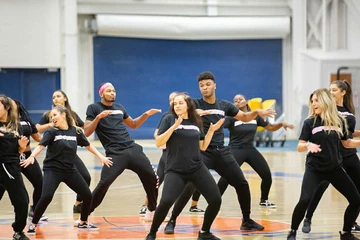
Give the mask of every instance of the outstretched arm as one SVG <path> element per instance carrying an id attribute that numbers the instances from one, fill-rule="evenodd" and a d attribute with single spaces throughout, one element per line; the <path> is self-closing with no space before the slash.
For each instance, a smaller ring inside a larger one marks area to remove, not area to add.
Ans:
<path id="1" fill-rule="evenodd" d="M 135 119 L 133 119 L 129 116 L 128 118 L 124 119 L 124 123 L 129 127 L 132 129 L 135 129 L 142 125 L 147 119 L 148 117 L 153 115 L 154 114 L 159 113 L 162 111 L 159 109 L 151 109 L 147 111 L 140 116 Z"/>
<path id="2" fill-rule="evenodd" d="M 108 166 L 106 167 L 111 167 L 113 163 L 110 159 L 112 159 L 111 157 L 107 157 L 100 153 L 94 146 L 90 144 L 90 145 L 85 147 L 87 150 L 93 154 L 98 157 L 98 158 L 102 164 Z"/>
<path id="3" fill-rule="evenodd" d="M 276 112 L 272 109 L 264 109 L 266 110 L 260 109 L 259 109 L 252 111 L 248 112 L 244 112 L 240 110 L 239 111 L 236 116 L 233 117 L 236 118 L 236 119 L 244 122 L 248 122 L 256 118 L 257 115 L 264 119 L 266 116 L 272 117 L 276 115 Z"/>
<path id="4" fill-rule="evenodd" d="M 30 156 L 25 160 L 20 163 L 21 166 L 25 168 L 31 164 L 33 164 L 36 157 L 36 156 L 40 154 L 41 152 L 41 151 L 46 147 L 42 145 L 38 145 L 34 150 Z"/>
<path id="5" fill-rule="evenodd" d="M 286 128 L 294 129 L 294 125 L 288 124 L 285 122 L 282 122 L 278 123 L 270 123 L 266 126 L 264 128 L 269 131 L 274 132 L 272 131 L 276 131 L 282 127 L 286 130 L 288 129 Z"/>

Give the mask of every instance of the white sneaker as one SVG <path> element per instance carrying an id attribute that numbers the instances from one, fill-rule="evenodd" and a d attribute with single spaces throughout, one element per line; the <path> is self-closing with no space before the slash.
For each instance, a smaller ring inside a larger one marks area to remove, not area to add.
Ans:
<path id="1" fill-rule="evenodd" d="M 48 217 L 44 215 L 40 218 L 40 221 L 48 221 Z"/>
<path id="2" fill-rule="evenodd" d="M 155 211 L 156 210 L 152 211 L 151 211 L 147 209 L 146 211 L 144 220 L 147 222 L 152 222 L 153 220 L 154 215 Z"/>
<path id="3" fill-rule="evenodd" d="M 80 223 L 81 222 L 80 217 L 74 222 L 74 227 L 78 227 L 78 226 Z"/>

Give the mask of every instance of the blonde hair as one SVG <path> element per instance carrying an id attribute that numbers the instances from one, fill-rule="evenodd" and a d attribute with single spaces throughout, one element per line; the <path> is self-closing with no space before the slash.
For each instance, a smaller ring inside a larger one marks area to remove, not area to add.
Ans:
<path id="1" fill-rule="evenodd" d="M 19 120 L 18 118 L 18 114 L 16 109 L 16 105 L 14 101 L 10 98 L 2 94 L 0 94 L 0 101 L 3 105 L 6 110 L 7 110 L 8 114 L 6 122 L 7 122 L 6 128 L 13 130 L 17 132 L 19 131 L 18 126 Z"/>
<path id="2" fill-rule="evenodd" d="M 335 101 L 331 94 L 329 90 L 325 88 L 315 90 L 310 96 L 309 103 L 309 116 L 314 118 L 314 124 L 315 124 L 317 117 L 321 117 L 324 126 L 328 127 L 330 128 L 326 131 L 329 133 L 331 129 L 340 129 L 340 131 L 335 131 L 338 132 L 339 136 L 343 136 L 344 135 L 343 131 L 342 133 L 343 125 L 345 125 L 345 130 L 347 134 L 347 126 L 346 122 L 339 113 L 337 109 Z M 320 116 L 316 114 L 312 106 L 312 98 L 315 94 L 316 95 L 319 106 L 322 110 Z"/>

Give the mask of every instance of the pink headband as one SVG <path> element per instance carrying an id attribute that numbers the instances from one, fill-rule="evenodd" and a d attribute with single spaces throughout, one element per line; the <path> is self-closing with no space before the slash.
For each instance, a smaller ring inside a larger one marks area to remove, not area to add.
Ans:
<path id="1" fill-rule="evenodd" d="M 112 87 L 114 86 L 110 83 L 108 82 L 104 84 L 100 87 L 99 91 L 99 95 L 102 94 L 102 93 L 106 87 L 112 86 Z"/>

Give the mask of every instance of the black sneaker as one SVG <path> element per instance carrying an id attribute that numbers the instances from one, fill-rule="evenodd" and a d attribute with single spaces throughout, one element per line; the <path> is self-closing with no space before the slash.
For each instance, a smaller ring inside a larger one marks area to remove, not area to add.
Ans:
<path id="1" fill-rule="evenodd" d="M 98 230 L 99 228 L 93 224 L 86 222 L 82 223 L 83 224 L 79 223 L 78 225 L 78 229 L 81 230 Z"/>
<path id="2" fill-rule="evenodd" d="M 13 236 L 13 240 L 31 240 L 23 233 L 25 232 L 14 232 Z"/>
<path id="3" fill-rule="evenodd" d="M 82 205 L 84 203 L 81 202 L 80 204 L 76 205 L 73 206 L 73 213 L 81 213 Z"/>
<path id="4" fill-rule="evenodd" d="M 145 215 L 146 214 L 147 206 L 143 205 L 142 205 L 139 211 L 139 215 Z"/>
<path id="5" fill-rule="evenodd" d="M 189 210 L 190 213 L 204 213 L 205 211 L 204 210 L 197 207 L 197 205 L 195 206 L 191 206 Z"/>
<path id="6" fill-rule="evenodd" d="M 310 233 L 311 231 L 311 220 L 310 220 L 306 218 L 305 218 L 303 223 L 302 232 L 305 233 Z"/>
<path id="7" fill-rule="evenodd" d="M 167 234 L 174 234 L 174 230 L 176 223 L 174 220 L 169 220 L 169 221 L 166 226 L 164 230 L 164 233 Z"/>
<path id="8" fill-rule="evenodd" d="M 346 232 L 342 234 L 343 233 L 339 232 L 340 234 L 340 240 L 358 240 L 360 239 L 356 237 L 350 232 Z"/>
<path id="9" fill-rule="evenodd" d="M 295 230 L 291 230 L 287 236 L 287 240 L 296 240 L 296 231 Z"/>
<path id="10" fill-rule="evenodd" d="M 264 227 L 261 225 L 257 223 L 251 219 L 249 219 L 245 221 L 243 220 L 241 225 L 240 230 L 247 231 L 254 231 L 252 230 L 260 231 L 264 230 Z"/>
<path id="11" fill-rule="evenodd" d="M 28 228 L 27 232 L 29 235 L 33 235 L 36 234 L 36 225 L 32 223 L 31 222 Z"/>
<path id="12" fill-rule="evenodd" d="M 352 228 L 352 232 L 360 232 L 360 226 L 355 222 Z"/>
<path id="13" fill-rule="evenodd" d="M 276 208 L 276 204 L 273 203 L 268 200 L 261 200 L 259 204 L 261 208 L 262 207 L 271 208 Z"/>
<path id="14" fill-rule="evenodd" d="M 211 240 L 219 240 L 221 239 L 215 236 L 211 233 L 210 232 L 206 232 L 202 233 L 199 231 L 198 237 L 197 240 L 204 240 L 202 239 Z"/>
<path id="15" fill-rule="evenodd" d="M 146 240 L 155 240 L 156 238 L 156 234 L 152 233 L 149 233 L 146 238 Z"/>

